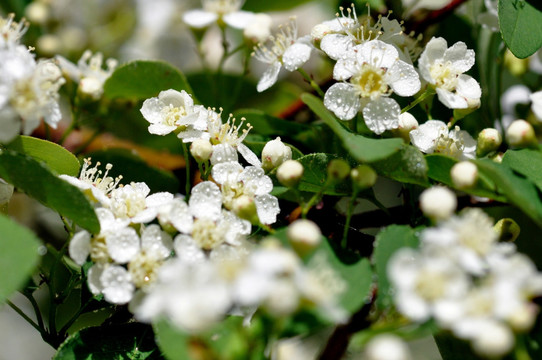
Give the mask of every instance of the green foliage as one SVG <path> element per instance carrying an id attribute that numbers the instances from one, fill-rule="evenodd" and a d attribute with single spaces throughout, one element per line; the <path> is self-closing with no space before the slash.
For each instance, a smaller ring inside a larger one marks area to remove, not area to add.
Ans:
<path id="1" fill-rule="evenodd" d="M 0 303 L 3 303 L 6 298 L 22 286 L 35 269 L 39 259 L 38 247 L 40 246 L 40 241 L 31 231 L 26 228 L 19 225 L 5 216 L 0 215 L 0 232 L 1 236 L 0 243 L 1 254 L 0 261 L 0 273 L 4 275 L 0 277 Z"/>
<path id="2" fill-rule="evenodd" d="M 497 191 L 505 196 L 509 203 L 513 204 L 519 208 L 540 226 L 542 226 L 542 203 L 536 187 L 533 183 L 523 177 L 517 175 L 508 167 L 502 164 L 496 163 L 488 159 L 482 159 L 474 161 L 478 168 L 492 178 L 497 188 Z"/>
<path id="3" fill-rule="evenodd" d="M 83 359 L 90 360 L 113 359 L 147 360 L 162 359 L 154 341 L 154 335 L 151 327 L 138 323 L 128 323 L 130 324 L 92 327 L 84 329 L 70 336 L 59 348 L 52 360 L 79 360 Z"/>
<path id="4" fill-rule="evenodd" d="M 22 154 L 17 153 L 11 150 L 5 150 L 0 155 L 0 177 L 52 209 L 58 212 L 62 215 L 72 220 L 78 225 L 88 230 L 93 233 L 99 233 L 100 226 L 92 205 L 81 191 L 76 187 L 59 178 L 47 167 L 42 163 L 32 158 Z"/>
<path id="5" fill-rule="evenodd" d="M 542 45 L 542 9 L 540 3 L 534 0 L 499 0 L 498 5 L 499 26 L 503 39 L 510 50 L 517 58 L 525 58 L 536 52 Z"/>
<path id="6" fill-rule="evenodd" d="M 524 149 L 522 150 L 510 150 L 506 152 L 503 158 L 503 164 L 508 166 L 513 170 L 529 179 L 537 186 L 540 191 L 542 191 L 542 171 L 539 170 L 542 169 L 542 152 L 528 149 Z"/>
<path id="7" fill-rule="evenodd" d="M 158 169 L 149 165 L 138 156 L 129 150 L 123 149 L 109 149 L 86 154 L 85 157 L 90 157 L 94 163 L 99 160 L 102 164 L 112 163 L 114 167 L 109 171 L 109 176 L 115 177 L 121 175 L 123 176 L 121 183 L 128 184 L 131 182 L 145 182 L 151 190 L 151 193 L 163 191 L 167 191 L 175 194 L 179 188 L 179 181 L 171 172 Z"/>
<path id="8" fill-rule="evenodd" d="M 120 99 L 138 100 L 145 99 L 157 96 L 162 90 L 174 89 L 179 91 L 184 90 L 189 93 L 192 93 L 190 86 L 182 72 L 167 63 L 159 61 L 149 61 L 140 60 L 133 61 L 118 67 L 104 85 L 104 97 L 111 99 L 122 98 Z"/>
<path id="9" fill-rule="evenodd" d="M 372 259 L 376 269 L 378 289 L 378 296 L 376 302 L 377 306 L 382 309 L 387 309 L 393 304 L 390 289 L 390 283 L 387 274 L 387 264 L 394 253 L 401 248 L 406 247 L 416 248 L 418 245 L 418 238 L 414 229 L 404 225 L 391 225 L 380 232 L 376 237 L 374 254 Z"/>
<path id="10" fill-rule="evenodd" d="M 450 172 L 452 167 L 459 161 L 446 155 L 436 154 L 426 155 L 426 160 L 429 167 L 428 173 L 428 177 L 452 188 L 455 187 L 451 178 Z M 486 173 L 483 168 L 479 168 L 479 181 L 473 188 L 460 190 L 469 194 L 506 202 L 506 197 L 504 197 L 499 193 L 495 191 L 495 186 L 493 183 L 491 174 Z"/>
<path id="11" fill-rule="evenodd" d="M 49 168 L 59 174 L 64 174 L 72 176 L 78 176 L 80 167 L 80 164 L 76 157 L 70 152 L 61 146 L 55 143 L 33 137 L 21 135 L 14 139 L 11 143 L 7 145 L 7 148 L 29 156 L 39 161 L 43 161 Z"/>
<path id="12" fill-rule="evenodd" d="M 377 161 L 370 164 L 376 170 L 378 174 L 397 181 L 424 186 L 429 186 L 428 178 L 427 177 L 428 167 L 427 162 L 423 154 L 415 147 L 408 145 L 404 145 L 400 151 L 383 160 Z"/>
<path id="13" fill-rule="evenodd" d="M 341 140 L 345 150 L 349 152 L 352 157 L 358 161 L 363 162 L 373 162 L 384 159 L 390 156 L 400 150 L 403 143 L 401 139 L 397 138 L 389 139 L 373 139 L 352 133 L 345 128 L 338 122 L 337 118 L 326 109 L 321 100 L 313 95 L 305 93 L 301 96 L 302 100 L 307 104 L 312 111 L 322 119 Z"/>
<path id="14" fill-rule="evenodd" d="M 348 195 L 352 192 L 349 183 L 343 182 L 334 185 L 326 186 L 327 172 L 327 168 L 330 161 L 334 159 L 339 159 L 339 157 L 333 154 L 313 153 L 301 157 L 297 159 L 304 167 L 304 172 L 298 187 L 300 191 L 313 192 L 319 192 L 325 186 L 322 193 L 332 195 Z"/>
<path id="15" fill-rule="evenodd" d="M 345 283 L 346 289 L 340 296 L 339 305 L 350 313 L 353 313 L 360 309 L 369 296 L 373 282 L 373 275 L 369 260 L 366 258 L 360 258 L 352 253 L 339 248 L 333 248 L 329 241 L 323 241 L 319 249 L 310 256 L 307 261 L 309 262 L 322 259 L 328 264 Z"/>

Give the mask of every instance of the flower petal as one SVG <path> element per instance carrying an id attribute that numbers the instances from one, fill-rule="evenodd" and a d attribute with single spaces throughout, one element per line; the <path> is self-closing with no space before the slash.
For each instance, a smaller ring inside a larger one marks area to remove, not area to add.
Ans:
<path id="1" fill-rule="evenodd" d="M 466 72 L 474 65 L 475 61 L 475 54 L 473 50 L 467 49 L 467 45 L 463 42 L 459 41 L 446 50 L 443 57 L 444 62 L 450 61 L 453 68 L 460 73 Z"/>
<path id="2" fill-rule="evenodd" d="M 437 120 L 430 120 L 425 123 L 419 126 L 419 128 L 414 130 L 410 131 L 409 135 L 411 140 L 411 143 L 415 146 L 421 151 L 428 154 L 433 153 L 436 140 L 440 135 L 441 133 L 448 132 L 448 128 L 444 122 Z"/>
<path id="3" fill-rule="evenodd" d="M 205 11 L 201 9 L 193 9 L 195 10 L 190 10 L 184 13 L 182 17 L 183 21 L 189 26 L 197 29 L 201 29 L 206 27 L 210 25 L 218 20 L 217 14 L 210 12 Z"/>
<path id="4" fill-rule="evenodd" d="M 253 166 L 260 167 L 262 166 L 261 162 L 255 153 L 251 150 L 245 145 L 241 143 L 237 146 L 238 153 L 239 152 L 248 163 Z"/>
<path id="5" fill-rule="evenodd" d="M 172 250 L 172 239 L 170 235 L 161 229 L 159 225 L 153 224 L 147 226 L 143 232 L 141 238 L 141 247 L 145 252 L 149 252 L 153 253 L 157 255 L 161 258 L 165 258 L 169 256 Z"/>
<path id="6" fill-rule="evenodd" d="M 108 266 L 103 272 L 100 277 L 101 282 L 103 285 L 103 293 L 106 301 L 116 304 L 127 304 L 132 298 L 135 287 L 131 280 L 131 275 L 124 267 L 112 265 L 114 266 Z"/>
<path id="7" fill-rule="evenodd" d="M 90 244 L 91 234 L 84 230 L 75 234 L 70 241 L 69 246 L 69 253 L 70 257 L 74 260 L 74 262 L 81 266 L 85 263 L 87 258 L 90 253 L 91 248 Z"/>
<path id="8" fill-rule="evenodd" d="M 275 196 L 269 194 L 265 194 L 260 196 L 256 196 L 254 201 L 256 206 L 258 216 L 261 223 L 266 224 L 272 224 L 276 222 L 276 218 L 280 211 L 278 200 Z"/>
<path id="9" fill-rule="evenodd" d="M 113 232 L 107 235 L 105 240 L 110 257 L 116 262 L 120 264 L 128 263 L 139 251 L 140 247 L 140 241 L 139 237 L 134 229 L 130 227 L 129 227 Z"/>
<path id="10" fill-rule="evenodd" d="M 222 204 L 222 193 L 216 184 L 210 181 L 206 181 L 198 184 L 193 188 L 189 202 L 190 213 L 197 218 L 209 218 L 213 220 L 217 219 L 220 216 Z"/>
<path id="11" fill-rule="evenodd" d="M 351 51 L 355 44 L 353 39 L 350 35 L 336 34 L 328 34 L 322 38 L 320 45 L 321 50 L 325 52 L 331 59 L 336 60 L 342 59 L 344 55 Z"/>
<path id="12" fill-rule="evenodd" d="M 399 118 L 401 111 L 400 107 L 394 99 L 382 97 L 381 98 L 370 102 L 363 108 L 363 116 L 366 124 L 369 129 L 377 134 L 381 134 L 386 130 L 396 129 L 399 125 Z"/>
<path id="13" fill-rule="evenodd" d="M 437 93 L 439 101 L 449 108 L 452 109 L 463 109 L 468 107 L 467 101 L 464 97 L 457 94 L 441 88 L 436 88 Z"/>
<path id="14" fill-rule="evenodd" d="M 340 120 L 350 120 L 357 114 L 360 108 L 360 100 L 355 90 L 351 85 L 344 83 L 336 83 L 327 90 L 324 97 L 324 103 L 325 107 L 334 113 Z"/>
<path id="15" fill-rule="evenodd" d="M 289 71 L 294 71 L 296 70 L 309 60 L 312 48 L 308 45 L 301 43 L 297 42 L 288 47 L 284 53 L 282 58 L 285 69 Z"/>
<path id="16" fill-rule="evenodd" d="M 223 18 L 224 22 L 230 26 L 237 29 L 244 29 L 253 19 L 255 14 L 253 12 L 245 11 L 239 10 L 241 11 L 230 12 L 232 13 L 226 14 Z"/>
<path id="17" fill-rule="evenodd" d="M 412 65 L 398 59 L 394 64 L 386 73 L 386 81 L 390 86 L 394 92 L 401 96 L 411 96 L 415 94 L 420 90 L 421 84 L 418 74 Z"/>
<path id="18" fill-rule="evenodd" d="M 276 83 L 280 69 L 281 69 L 282 65 L 279 61 L 274 61 L 276 62 L 271 63 L 260 79 L 257 85 L 257 91 L 262 92 L 266 90 Z"/>

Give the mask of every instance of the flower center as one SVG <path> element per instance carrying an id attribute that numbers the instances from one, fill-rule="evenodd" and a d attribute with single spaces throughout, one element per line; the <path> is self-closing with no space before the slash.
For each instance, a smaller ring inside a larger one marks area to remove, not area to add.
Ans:
<path id="1" fill-rule="evenodd" d="M 204 250 L 212 250 L 220 245 L 224 242 L 223 229 L 219 228 L 214 221 L 207 219 L 196 219 L 194 223 L 192 233 L 192 237 L 197 244 Z"/>
<path id="2" fill-rule="evenodd" d="M 382 95 L 387 94 L 389 89 L 387 84 L 383 79 L 386 69 L 378 68 L 369 64 L 365 63 L 361 66 L 361 71 L 357 76 L 352 77 L 351 82 L 355 87 L 359 95 L 364 98 L 369 98 L 372 100 L 378 99 Z"/>
<path id="3" fill-rule="evenodd" d="M 428 301 L 434 301 L 442 297 L 445 293 L 447 280 L 444 274 L 427 269 L 425 269 L 420 272 L 416 281 L 415 287 L 416 293 L 424 299 Z"/>
<path id="4" fill-rule="evenodd" d="M 169 126 L 176 126 L 178 121 L 182 118 L 186 116 L 187 116 L 187 112 L 184 106 L 175 107 L 171 104 L 168 104 L 170 105 L 166 107 L 161 110 L 164 119 L 164 123 Z"/>
<path id="5" fill-rule="evenodd" d="M 142 252 L 142 253 L 137 254 L 135 258 L 131 260 L 128 266 L 128 270 L 132 277 L 132 281 L 138 288 L 142 288 L 148 285 L 153 282 L 156 278 L 156 274 L 159 267 L 161 266 L 162 262 L 159 258 L 150 254 Z"/>
<path id="6" fill-rule="evenodd" d="M 457 79 L 459 74 L 453 70 L 449 61 L 445 63 L 437 62 L 430 67 L 430 75 L 433 80 L 434 78 L 434 85 L 439 88 L 449 91 L 453 91 L 457 85 Z"/>
<path id="7" fill-rule="evenodd" d="M 243 6 L 244 0 L 203 0 L 203 9 L 208 12 L 212 12 L 220 16 L 231 13 L 237 11 Z"/>

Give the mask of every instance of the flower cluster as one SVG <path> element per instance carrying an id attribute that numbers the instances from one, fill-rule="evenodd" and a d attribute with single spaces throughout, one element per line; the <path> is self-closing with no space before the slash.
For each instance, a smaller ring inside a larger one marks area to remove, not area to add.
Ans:
<path id="1" fill-rule="evenodd" d="M 10 15 L 6 18 L 0 18 L 0 142 L 7 143 L 20 133 L 29 134 L 33 132 L 43 119 L 51 128 L 56 128 L 61 116 L 58 100 L 58 92 L 64 81 L 59 67 L 51 60 L 42 60 L 36 61 L 30 50 L 20 43 L 20 39 L 27 30 L 27 25 L 24 19 L 19 23 L 14 21 L 14 16 Z"/>
<path id="2" fill-rule="evenodd" d="M 528 257 L 517 252 L 514 244 L 498 242 L 498 236 L 491 218 L 480 209 L 470 208 L 439 222 L 437 226 L 424 229 L 420 235 L 421 243 L 419 249 L 403 248 L 394 254 L 388 265 L 388 275 L 395 289 L 394 297 L 396 306 L 400 312 L 413 321 L 422 322 L 434 318 L 442 328 L 451 330 L 455 336 L 471 341 L 474 349 L 482 354 L 494 356 L 500 356 L 508 352 L 514 344 L 514 332 L 525 332 L 531 328 L 539 308 L 530 301 L 535 297 L 542 295 L 542 275 Z M 487 345 L 491 337 L 497 338 L 490 350 Z"/>

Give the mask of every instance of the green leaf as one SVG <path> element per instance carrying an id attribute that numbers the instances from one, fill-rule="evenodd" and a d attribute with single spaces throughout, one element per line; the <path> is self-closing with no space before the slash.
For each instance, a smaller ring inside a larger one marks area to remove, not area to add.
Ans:
<path id="1" fill-rule="evenodd" d="M 513 204 L 522 210 L 528 216 L 540 226 L 542 226 L 542 203 L 537 189 L 533 183 L 524 177 L 518 176 L 513 173 L 512 169 L 505 165 L 496 163 L 488 159 L 480 159 L 475 162 L 479 169 L 487 174 L 491 177 L 497 187 L 497 191 L 505 195 L 509 203 Z"/>
<path id="2" fill-rule="evenodd" d="M 64 174 L 72 176 L 78 176 L 80 167 L 80 164 L 76 157 L 70 152 L 58 144 L 48 141 L 29 136 L 21 135 L 14 139 L 7 147 L 7 148 L 29 156 L 37 160 L 42 161 L 51 169 L 55 171 L 58 174 Z"/>
<path id="3" fill-rule="evenodd" d="M 400 151 L 383 160 L 371 163 L 371 166 L 376 170 L 378 174 L 400 182 L 415 184 L 423 186 L 429 186 L 429 184 L 427 176 L 428 166 L 424 156 L 417 148 L 406 144 Z"/>
<path id="4" fill-rule="evenodd" d="M 508 150 L 504 155 L 502 163 L 508 166 L 517 172 L 523 175 L 533 182 L 538 187 L 541 192 L 542 190 L 542 152 L 528 149 L 524 149 L 522 150 Z"/>
<path id="5" fill-rule="evenodd" d="M 317 153 L 313 153 L 301 157 L 297 159 L 304 167 L 304 172 L 299 184 L 298 188 L 300 191 L 313 192 L 319 192 L 326 183 L 327 175 L 327 166 L 332 159 L 338 159 L 339 157 L 333 154 Z M 327 188 L 323 192 L 324 194 L 333 195 L 348 195 L 352 193 L 349 180 Z"/>
<path id="6" fill-rule="evenodd" d="M 17 224 L 6 216 L 0 215 L 0 247 L 1 251 L 0 262 L 0 273 L 5 275 L 0 277 L 0 303 L 3 303 L 6 298 L 14 292 L 22 287 L 28 278 L 32 273 L 39 259 L 38 247 L 41 245 L 39 239 L 29 230 Z"/>
<path id="7" fill-rule="evenodd" d="M 351 253 L 339 248 L 333 249 L 329 242 L 324 240 L 321 246 L 313 255 L 308 258 L 309 263 L 319 258 L 325 259 L 325 263 L 329 264 L 337 273 L 347 286 L 345 291 L 340 294 L 340 305 L 348 312 L 353 313 L 360 309 L 366 301 L 370 293 L 373 282 L 373 275 L 370 263 L 367 258 L 360 258 Z"/>
<path id="8" fill-rule="evenodd" d="M 251 109 L 242 109 L 235 112 L 236 118 L 244 117 L 253 127 L 251 133 L 269 136 L 271 137 L 282 136 L 298 140 L 305 143 L 308 138 L 315 136 L 311 126 L 281 119 L 265 113 L 263 111 Z"/>
<path id="9" fill-rule="evenodd" d="M 439 154 L 426 155 L 426 160 L 429 168 L 428 173 L 428 177 L 452 188 L 456 188 L 452 181 L 450 173 L 451 168 L 459 161 L 451 157 Z M 490 189 L 496 187 L 493 183 L 491 174 L 486 173 L 483 168 L 479 168 L 479 181 L 473 188 L 460 190 L 469 194 L 477 196 L 490 198 L 498 201 L 502 201 L 506 202 L 506 197 Z"/>
<path id="10" fill-rule="evenodd" d="M 499 26 L 504 41 L 512 53 L 519 58 L 525 58 L 536 52 L 542 45 L 542 8 L 539 1 L 535 0 L 499 0 L 498 7 Z"/>
<path id="11" fill-rule="evenodd" d="M 145 99 L 157 96 L 160 91 L 171 89 L 180 91 L 184 90 L 192 95 L 192 90 L 183 73 L 176 68 L 164 62 L 156 61 L 147 61 L 139 60 L 127 63 L 117 68 L 111 76 L 106 81 L 104 85 L 104 97 L 111 99 L 118 98 L 136 100 Z"/>
<path id="12" fill-rule="evenodd" d="M 99 233 L 100 226 L 93 207 L 81 190 L 74 186 L 59 178 L 48 168 L 42 163 L 29 157 L 15 152 L 11 150 L 5 150 L 0 155 L 0 177 L 39 201 L 64 216 L 72 220 L 77 224 L 93 233 Z"/>
<path id="13" fill-rule="evenodd" d="M 109 176 L 116 177 L 120 175 L 123 177 L 121 183 L 126 184 L 132 182 L 145 182 L 149 187 L 153 193 L 156 192 L 167 191 L 173 193 L 179 192 L 179 182 L 175 176 L 170 172 L 158 169 L 150 166 L 138 156 L 126 149 L 108 149 L 87 154 L 84 156 L 92 158 L 93 163 L 99 161 L 103 164 L 111 163 L 113 167 L 109 172 Z"/>
<path id="14" fill-rule="evenodd" d="M 168 360 L 180 360 L 191 359 L 189 345 L 189 336 L 177 328 L 169 322 L 165 320 L 161 320 L 153 323 L 153 328 L 156 335 L 156 342 L 162 353 Z"/>
<path id="15" fill-rule="evenodd" d="M 308 2 L 311 0 L 277 0 L 271 1 L 251 0 L 247 0 L 243 6 L 243 10 L 251 11 L 256 12 L 260 12 L 279 11 L 288 10 Z M 329 3 L 335 3 L 329 0 L 325 0 Z"/>
<path id="16" fill-rule="evenodd" d="M 156 346 L 152 329 L 150 326 L 137 323 L 129 323 L 129 324 L 94 327 L 84 329 L 70 336 L 59 348 L 52 360 L 109 359 L 145 359 L 149 360 L 158 359 L 162 359 L 161 355 Z"/>
<path id="17" fill-rule="evenodd" d="M 320 99 L 311 94 L 306 93 L 301 96 L 302 101 L 309 106 L 309 108 L 323 120 L 341 140 L 344 148 L 348 151 L 353 158 L 360 162 L 369 163 L 384 159 L 390 156 L 400 150 L 403 143 L 402 139 L 397 138 L 387 139 L 373 139 L 352 133 L 339 123 L 336 117 L 327 110 Z"/>
<path id="18" fill-rule="evenodd" d="M 390 285 L 387 273 L 387 265 L 389 260 L 396 251 L 403 247 L 417 248 L 418 244 L 418 239 L 414 230 L 408 226 L 402 225 L 391 225 L 383 230 L 376 236 L 375 243 L 375 248 L 373 256 L 373 261 L 376 269 L 378 288 L 378 295 L 376 303 L 381 309 L 386 309 L 393 305 L 390 290 Z"/>

